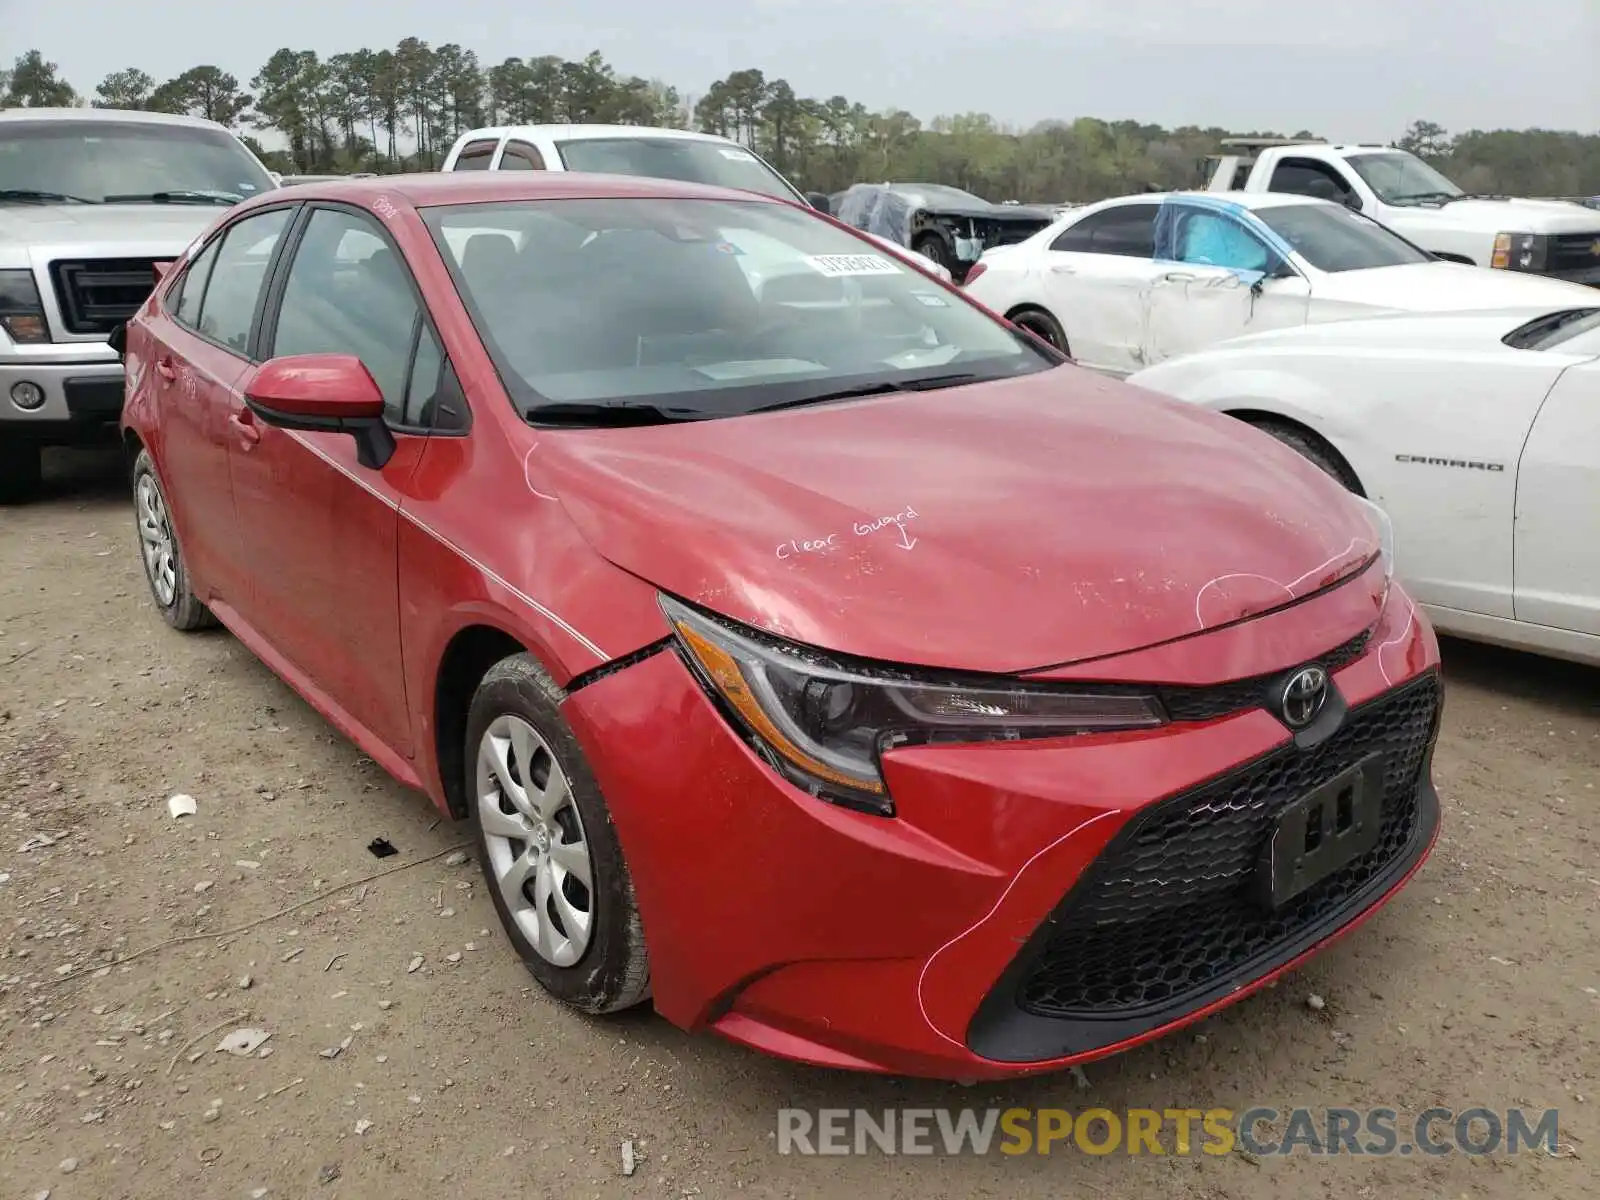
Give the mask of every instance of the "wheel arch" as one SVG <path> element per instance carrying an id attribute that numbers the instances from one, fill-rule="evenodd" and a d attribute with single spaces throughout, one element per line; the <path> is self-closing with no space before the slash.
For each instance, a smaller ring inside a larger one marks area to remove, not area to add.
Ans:
<path id="1" fill-rule="evenodd" d="M 1217 409 L 1224 415 L 1232 417 L 1265 432 L 1269 426 L 1290 431 L 1313 444 L 1345 473 L 1347 486 L 1359 496 L 1367 497 L 1367 492 L 1360 475 L 1346 455 L 1320 431 L 1303 421 L 1279 412 L 1242 405 Z"/>
<path id="2" fill-rule="evenodd" d="M 500 626 L 479 619 L 456 630 L 445 645 L 433 675 L 431 706 L 434 757 L 440 791 L 450 815 L 457 820 L 466 818 L 468 801 L 464 785 L 466 761 L 465 741 L 468 711 L 477 688 L 490 668 L 506 657 L 527 652 L 549 670 L 549 659 Z"/>

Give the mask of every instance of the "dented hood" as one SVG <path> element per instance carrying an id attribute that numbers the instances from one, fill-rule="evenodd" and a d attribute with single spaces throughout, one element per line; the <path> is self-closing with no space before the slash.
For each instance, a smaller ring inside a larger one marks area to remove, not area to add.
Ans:
<path id="1" fill-rule="evenodd" d="M 1273 609 L 1355 571 L 1377 548 L 1368 518 L 1335 483 L 1274 440 L 1227 419 L 1065 365 L 1020 379 L 730 419 L 632 429 L 541 432 L 527 459 L 528 486 L 560 500 L 592 546 L 615 565 L 709 610 L 805 644 L 880 660 L 951 669 L 1015 672 L 1142 648 Z"/>

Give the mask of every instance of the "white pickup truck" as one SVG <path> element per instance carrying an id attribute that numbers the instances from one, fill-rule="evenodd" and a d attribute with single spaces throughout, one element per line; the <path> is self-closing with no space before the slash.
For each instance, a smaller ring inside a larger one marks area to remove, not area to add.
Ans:
<path id="1" fill-rule="evenodd" d="M 1381 223 L 1440 259 L 1529 273 L 1600 286 L 1600 212 L 1566 201 L 1470 195 L 1416 155 L 1394 147 L 1256 138 L 1224 139 L 1224 152 L 1217 160 L 1207 190 L 1292 193 L 1340 202 Z"/>

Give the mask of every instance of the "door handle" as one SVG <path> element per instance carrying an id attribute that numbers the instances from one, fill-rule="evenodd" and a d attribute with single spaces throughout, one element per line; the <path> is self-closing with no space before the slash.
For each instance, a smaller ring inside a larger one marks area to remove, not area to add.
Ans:
<path id="1" fill-rule="evenodd" d="M 1069 275 L 1077 273 L 1077 267 L 1067 264 L 1052 264 L 1049 269 L 1051 273 L 1058 274 Z"/>
<path id="2" fill-rule="evenodd" d="M 170 358 L 163 357 L 155 360 L 155 370 L 159 377 L 168 382 L 174 382 L 177 378 L 177 371 Z"/>
<path id="3" fill-rule="evenodd" d="M 248 410 L 231 414 L 228 422 L 243 450 L 249 450 L 259 443 L 261 434 Z"/>
<path id="4" fill-rule="evenodd" d="M 1164 281 L 1175 282 L 1193 282 L 1199 278 L 1196 274 L 1189 272 L 1169 272 L 1162 277 Z"/>

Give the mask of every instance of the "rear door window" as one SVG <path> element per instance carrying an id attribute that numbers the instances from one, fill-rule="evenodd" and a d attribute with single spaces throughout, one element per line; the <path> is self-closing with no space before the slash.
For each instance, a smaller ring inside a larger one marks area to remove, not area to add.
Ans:
<path id="1" fill-rule="evenodd" d="M 498 142 L 496 137 L 469 142 L 458 155 L 452 169 L 457 171 L 468 170 L 489 170 Z"/>
<path id="2" fill-rule="evenodd" d="M 1051 250 L 1106 254 L 1149 259 L 1154 258 L 1154 227 L 1158 206 L 1154 204 L 1129 204 L 1103 210 L 1086 216 L 1058 235 L 1051 245 Z"/>
<path id="3" fill-rule="evenodd" d="M 248 353 L 252 326 L 276 247 L 290 220 L 293 209 L 279 208 L 248 217 L 231 226 L 222 239 L 198 312 L 195 328 L 202 336 L 242 355 Z"/>

